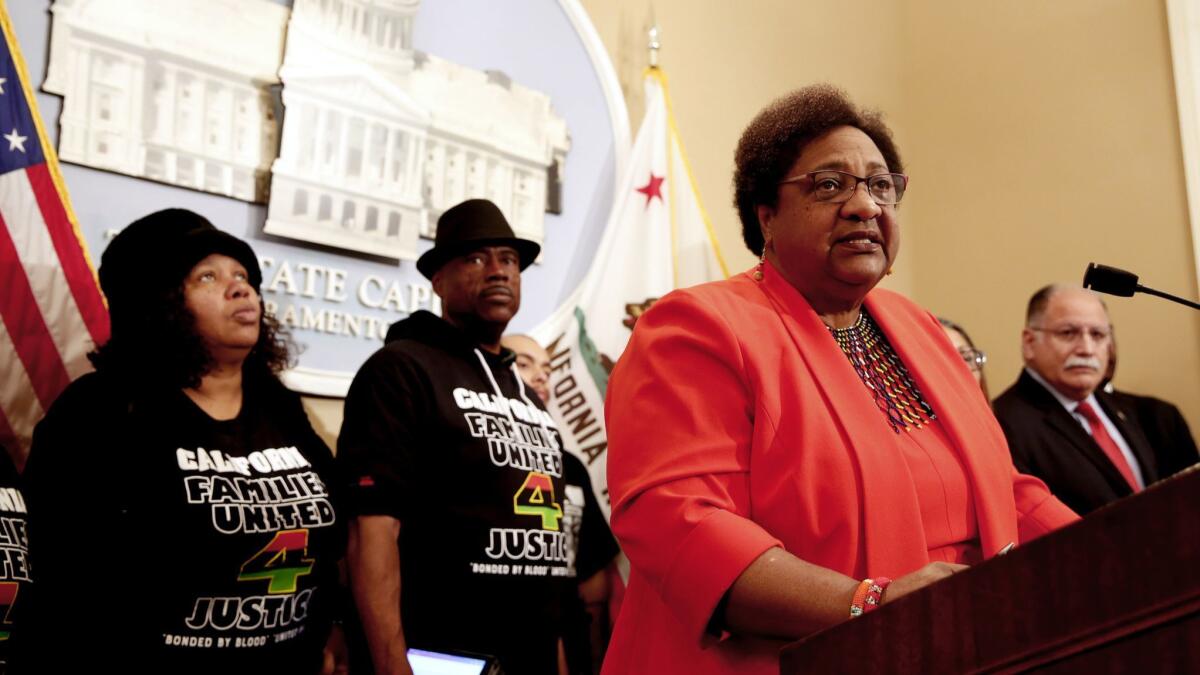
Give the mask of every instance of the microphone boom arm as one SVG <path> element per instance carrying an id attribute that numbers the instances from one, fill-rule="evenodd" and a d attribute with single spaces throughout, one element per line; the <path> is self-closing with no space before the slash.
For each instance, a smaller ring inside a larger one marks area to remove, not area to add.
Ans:
<path id="1" fill-rule="evenodd" d="M 1200 304 L 1174 295 L 1138 284 L 1136 290 L 1139 292 L 1164 298 L 1192 308 L 1200 310 Z"/>

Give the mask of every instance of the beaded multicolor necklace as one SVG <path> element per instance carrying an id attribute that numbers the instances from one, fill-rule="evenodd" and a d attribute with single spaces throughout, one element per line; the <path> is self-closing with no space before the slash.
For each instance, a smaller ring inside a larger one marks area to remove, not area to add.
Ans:
<path id="1" fill-rule="evenodd" d="M 915 382 L 902 362 L 871 317 L 863 310 L 855 324 L 850 327 L 842 329 L 827 327 L 863 382 L 872 393 L 874 401 L 887 419 L 894 432 L 910 431 L 937 419 L 933 409 L 923 398 Z"/>

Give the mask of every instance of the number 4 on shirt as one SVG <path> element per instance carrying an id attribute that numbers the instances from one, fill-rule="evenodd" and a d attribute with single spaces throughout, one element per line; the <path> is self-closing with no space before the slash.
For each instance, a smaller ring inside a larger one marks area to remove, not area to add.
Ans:
<path id="1" fill-rule="evenodd" d="M 12 608 L 15 602 L 19 587 L 18 582 L 0 582 L 0 608 L 4 609 L 3 629 L 0 629 L 0 641 L 8 640 L 11 633 L 9 627 L 12 623 L 11 618 Z"/>
<path id="2" fill-rule="evenodd" d="M 519 515 L 536 516 L 542 518 L 542 528 L 546 530 L 559 531 L 559 520 L 562 516 L 562 507 L 555 501 L 554 488 L 551 478 L 547 474 L 536 472 L 530 472 L 519 490 L 514 494 L 514 512 Z"/>
<path id="3" fill-rule="evenodd" d="M 238 580 L 245 581 L 268 580 L 268 594 L 292 593 L 296 591 L 298 578 L 311 572 L 314 561 L 304 557 L 307 551 L 308 541 L 308 529 L 281 531 L 261 550 L 242 565 Z"/>

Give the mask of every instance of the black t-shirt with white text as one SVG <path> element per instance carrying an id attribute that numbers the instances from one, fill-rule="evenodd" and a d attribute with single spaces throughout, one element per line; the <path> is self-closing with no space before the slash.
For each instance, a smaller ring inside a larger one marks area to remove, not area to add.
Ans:
<path id="1" fill-rule="evenodd" d="M 330 451 L 313 432 L 296 397 L 274 381 L 247 382 L 240 414 L 233 420 L 214 421 L 180 390 L 124 399 L 93 374 L 74 383 L 37 429 L 27 475 L 30 493 L 32 554 L 38 590 L 35 614 L 67 643 L 97 639 L 81 632 L 99 630 L 105 645 L 125 664 L 149 665 L 171 672 L 317 672 L 336 593 L 336 564 L 343 551 L 344 533 L 330 490 L 336 485 Z M 35 665 L 82 656 L 57 653 L 52 644 L 42 644 Z M 80 594 L 78 588 L 96 588 L 95 596 Z"/>
<path id="2" fill-rule="evenodd" d="M 31 573 L 28 558 L 28 517 L 26 504 L 20 486 L 20 478 L 7 450 L 0 445 L 0 673 L 8 672 L 7 668 L 12 644 L 22 638 L 21 632 L 22 616 L 31 591 Z"/>
<path id="3" fill-rule="evenodd" d="M 561 593 L 575 587 L 569 573 L 568 539 L 563 529 L 564 494 L 562 442 L 553 420 L 530 391 L 524 395 L 511 366 L 511 351 L 497 355 L 476 349 L 457 328 L 424 311 L 393 326 L 388 343 L 361 368 L 348 393 L 337 457 L 350 484 L 347 500 L 356 515 L 390 515 L 400 520 L 401 608 L 406 640 L 411 647 L 455 649 L 496 655 L 509 674 L 555 673 Z"/>
<path id="4" fill-rule="evenodd" d="M 563 529 L 567 536 L 568 574 L 578 585 L 604 569 L 618 554 L 620 550 L 596 498 L 587 468 L 579 458 L 566 451 L 564 457 L 565 487 Z M 603 655 L 591 653 L 594 647 L 591 641 L 590 626 L 592 620 L 578 592 L 568 592 L 563 597 L 561 631 L 569 674 L 591 674 L 594 660 Z"/>

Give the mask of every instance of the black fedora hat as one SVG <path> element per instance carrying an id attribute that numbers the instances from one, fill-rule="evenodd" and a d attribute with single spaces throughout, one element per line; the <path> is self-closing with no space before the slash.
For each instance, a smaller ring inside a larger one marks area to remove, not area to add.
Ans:
<path id="1" fill-rule="evenodd" d="M 434 246 L 419 258 L 416 265 L 421 274 L 429 280 L 450 259 L 480 246 L 509 246 L 517 250 L 520 258 L 520 269 L 524 270 L 536 259 L 541 249 L 540 245 L 533 241 L 516 237 L 511 227 L 498 207 L 487 199 L 470 199 L 454 206 L 443 213 L 438 220 Z"/>

